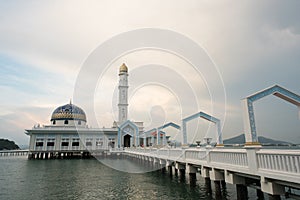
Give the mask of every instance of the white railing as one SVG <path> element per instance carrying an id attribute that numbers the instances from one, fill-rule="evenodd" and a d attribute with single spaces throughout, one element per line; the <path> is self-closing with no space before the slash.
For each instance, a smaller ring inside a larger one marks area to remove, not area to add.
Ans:
<path id="1" fill-rule="evenodd" d="M 276 171 L 292 173 L 300 173 L 300 155 L 299 151 L 273 150 L 261 150 L 257 153 L 258 167 L 259 169 Z"/>
<path id="2" fill-rule="evenodd" d="M 179 158 L 184 159 L 184 150 L 180 149 L 169 149 L 169 156 L 173 159 L 178 160 Z"/>
<path id="3" fill-rule="evenodd" d="M 212 150 L 210 153 L 210 160 L 211 162 L 227 164 L 239 166 L 248 166 L 248 162 L 247 153 L 245 149 L 231 149 L 229 150 L 225 149 L 223 150 Z"/>
<path id="4" fill-rule="evenodd" d="M 214 168 L 252 175 L 261 176 L 286 181 L 290 181 L 296 183 L 300 183 L 300 150 L 285 150 L 249 149 L 235 149 L 217 148 L 205 149 L 189 148 L 185 149 L 175 148 L 164 148 L 160 149 L 152 148 L 130 148 L 125 150 L 125 152 L 133 155 L 139 155 L 139 158 L 151 157 L 155 160 L 160 159 L 169 160 L 182 163 Z"/>
<path id="5" fill-rule="evenodd" d="M 200 150 L 196 149 L 194 150 L 186 150 L 185 153 L 185 159 L 188 160 L 206 160 L 209 153 L 205 150 L 199 149 Z"/>

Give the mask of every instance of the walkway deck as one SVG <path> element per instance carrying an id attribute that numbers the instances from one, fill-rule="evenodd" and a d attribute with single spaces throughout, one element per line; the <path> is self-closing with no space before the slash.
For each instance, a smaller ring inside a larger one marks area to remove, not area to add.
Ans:
<path id="1" fill-rule="evenodd" d="M 259 180 L 261 184 L 261 190 L 272 195 L 283 194 L 286 186 L 294 188 L 300 189 L 300 150 L 264 149 L 247 148 L 243 149 L 209 148 L 189 148 L 185 149 L 175 148 L 164 148 L 160 149 L 150 148 L 131 148 L 125 150 L 126 154 L 140 159 L 159 163 L 168 166 L 174 166 L 178 169 L 185 169 L 189 172 L 195 171 L 194 168 L 200 168 L 202 176 L 214 180 L 224 180 L 229 183 L 234 184 L 244 184 L 246 178 L 249 178 Z"/>

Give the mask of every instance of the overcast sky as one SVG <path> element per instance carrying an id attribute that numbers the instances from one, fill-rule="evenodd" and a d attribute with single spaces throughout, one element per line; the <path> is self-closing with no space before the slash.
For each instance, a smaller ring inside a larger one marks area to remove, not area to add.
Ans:
<path id="1" fill-rule="evenodd" d="M 130 119 L 145 122 L 145 130 L 154 127 L 166 121 L 173 121 L 178 124 L 182 118 L 195 113 L 201 110 L 210 113 L 213 107 L 215 116 L 223 120 L 223 137 L 228 138 L 243 133 L 241 99 L 251 94 L 275 84 L 280 85 L 300 95 L 300 12 L 300 0 L 274 1 L 212 1 L 208 0 L 182 1 L 167 0 L 163 1 L 55 1 L 0 1 L 0 86 L 1 90 L 0 105 L 0 137 L 13 140 L 20 144 L 27 144 L 29 138 L 24 133 L 24 129 L 30 128 L 35 124 L 49 124 L 51 114 L 56 107 L 68 103 L 73 94 L 78 76 L 91 54 L 102 44 L 116 36 L 130 31 L 145 28 L 164 29 L 183 35 L 202 47 L 214 64 L 219 74 L 204 75 L 207 77 L 196 76 L 191 65 L 179 56 L 171 53 L 157 50 L 142 49 L 118 56 L 107 66 L 100 66 L 106 69 L 105 74 L 98 79 L 94 96 L 94 110 L 90 110 L 79 100 L 73 99 L 74 103 L 86 110 L 89 125 L 110 127 L 117 116 L 117 100 L 118 68 L 124 62 L 128 65 L 130 76 L 129 111 Z M 300 143 L 300 126 L 297 107 L 274 96 L 269 96 L 255 103 L 255 112 L 258 135 L 276 139 Z M 209 129 L 209 123 L 200 120 L 189 123 L 189 142 L 213 134 L 215 128 Z M 212 102 L 209 87 L 219 92 L 220 100 Z M 224 83 L 222 87 L 206 82 L 215 79 Z M 94 112 L 96 120 L 88 119 Z M 226 105 L 224 105 L 223 92 L 226 96 Z M 226 113 L 223 112 L 223 105 L 226 109 Z"/>

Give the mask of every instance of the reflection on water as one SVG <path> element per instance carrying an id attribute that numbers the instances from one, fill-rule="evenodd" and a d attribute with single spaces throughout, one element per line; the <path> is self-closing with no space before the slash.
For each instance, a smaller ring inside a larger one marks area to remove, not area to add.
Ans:
<path id="1" fill-rule="evenodd" d="M 127 173 L 110 168 L 95 159 L 81 160 L 28 160 L 25 158 L 14 158 L 0 158 L 0 199 L 56 199 L 123 199 L 211 199 L 215 199 L 218 195 L 215 190 L 214 183 L 207 182 L 198 173 L 196 178 L 194 177 L 175 175 L 170 176 L 167 172 L 155 171 L 137 174 Z M 220 192 L 224 199 L 236 199 L 235 188 L 233 185 L 227 184 L 226 189 L 222 188 Z M 114 161 L 107 159 L 105 162 L 109 163 L 114 162 L 127 167 L 134 167 L 138 169 L 141 167 L 133 163 L 126 163 L 122 160 Z M 256 199 L 255 190 L 249 190 L 249 195 L 250 199 Z M 210 183 L 212 187 L 212 191 L 208 186 Z"/>

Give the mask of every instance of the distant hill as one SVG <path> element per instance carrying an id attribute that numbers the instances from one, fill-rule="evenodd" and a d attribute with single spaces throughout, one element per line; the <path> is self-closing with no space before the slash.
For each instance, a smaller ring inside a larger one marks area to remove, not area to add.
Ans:
<path id="1" fill-rule="evenodd" d="M 242 134 L 238 136 L 232 138 L 226 139 L 222 142 L 225 144 L 244 144 L 245 142 L 245 138 L 244 134 Z M 291 144 L 291 143 L 283 141 L 275 140 L 261 136 L 260 137 L 259 135 L 258 140 L 261 144 Z"/>
<path id="2" fill-rule="evenodd" d="M 7 140 L 8 139 L 0 139 L 0 150 L 13 150 L 20 149 L 18 145 L 15 144 L 15 142 Z"/>

